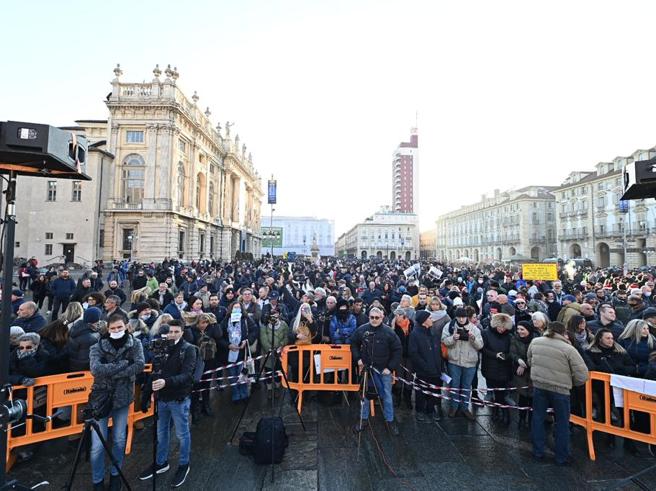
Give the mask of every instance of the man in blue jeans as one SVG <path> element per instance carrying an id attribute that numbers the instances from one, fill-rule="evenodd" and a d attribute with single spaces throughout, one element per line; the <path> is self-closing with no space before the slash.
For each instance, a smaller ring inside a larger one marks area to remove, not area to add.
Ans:
<path id="1" fill-rule="evenodd" d="M 399 338 L 389 326 L 383 324 L 383 312 L 374 306 L 369 313 L 369 322 L 356 329 L 351 337 L 351 347 L 353 358 L 361 371 L 368 369 L 382 402 L 384 417 L 392 434 L 399 435 L 398 428 L 394 420 L 394 411 L 392 395 L 392 371 L 398 368 L 401 359 L 402 347 Z M 370 410 L 370 405 L 368 400 L 363 400 L 361 412 L 361 422 L 356 425 L 355 432 L 363 431 L 367 427 Z"/>
<path id="2" fill-rule="evenodd" d="M 530 374 L 534 389 L 532 426 L 533 454 L 537 460 L 544 459 L 546 438 L 544 422 L 549 407 L 553 407 L 555 419 L 555 457 L 557 465 L 570 465 L 569 437 L 570 393 L 572 386 L 583 385 L 588 378 L 588 370 L 581 356 L 565 336 L 566 329 L 563 323 L 550 322 L 543 337 L 535 338 L 528 347 L 527 360 L 531 370 Z"/>
<path id="3" fill-rule="evenodd" d="M 161 368 L 161 377 L 152 382 L 152 390 L 157 393 L 158 415 L 157 455 L 155 463 L 151 465 L 138 476 L 140 480 L 150 479 L 154 473 L 160 474 L 169 470 L 168 460 L 170 433 L 170 423 L 173 419 L 176 436 L 180 444 L 179 465 L 171 483 L 171 487 L 179 487 L 186 481 L 190 468 L 189 461 L 191 446 L 191 436 L 189 428 L 189 418 L 191 401 L 190 396 L 193 383 L 193 373 L 195 368 L 197 356 L 197 348 L 183 340 L 183 328 L 179 321 L 171 321 L 169 326 L 168 337 L 174 344 L 168 348 L 168 355 Z M 161 326 L 160 331 L 166 326 Z"/>

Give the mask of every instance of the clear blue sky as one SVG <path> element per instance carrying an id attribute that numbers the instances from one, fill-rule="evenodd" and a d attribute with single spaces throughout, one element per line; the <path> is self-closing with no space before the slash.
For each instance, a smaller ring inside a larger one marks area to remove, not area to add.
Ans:
<path id="1" fill-rule="evenodd" d="M 104 100 L 115 64 L 120 61 L 126 81 L 150 80 L 155 63 L 176 65 L 181 73 L 179 83 L 189 95 L 197 89 L 202 107 L 210 106 L 213 121 L 231 121 L 253 155 L 256 166 L 266 179 L 273 171 L 279 179 L 279 213 L 319 216 L 336 219 L 339 233 L 390 201 L 391 154 L 398 142 L 407 138 L 418 110 L 421 159 L 420 209 L 423 229 L 432 225 L 437 215 L 478 200 L 482 193 L 532 184 L 559 184 L 571 169 L 591 169 L 595 163 L 656 145 L 653 87 L 653 26 L 656 4 L 644 1 L 579 1 L 575 2 L 475 1 L 350 1 L 146 1 L 82 2 L 60 1 L 3 2 L 2 84 L 0 118 L 69 125 L 76 119 L 107 118 Z"/>

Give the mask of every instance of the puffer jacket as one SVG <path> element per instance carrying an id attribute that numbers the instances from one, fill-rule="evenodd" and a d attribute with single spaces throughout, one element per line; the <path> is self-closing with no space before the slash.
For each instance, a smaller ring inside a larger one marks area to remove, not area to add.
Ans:
<path id="1" fill-rule="evenodd" d="M 511 340 L 512 335 L 510 331 L 506 331 L 502 334 L 498 332 L 494 327 L 482 332 L 482 336 L 484 344 L 482 354 L 482 373 L 486 379 L 496 381 L 510 381 L 512 377 L 512 363 L 509 356 Z M 504 360 L 497 358 L 497 353 L 504 353 L 505 357 Z"/>
<path id="2" fill-rule="evenodd" d="M 69 336 L 66 346 L 66 351 L 69 361 L 69 369 L 72 371 L 85 371 L 90 369 L 90 353 L 91 347 L 99 341 L 100 335 L 93 326 L 80 320 L 73 324 L 69 332 Z"/>
<path id="3" fill-rule="evenodd" d="M 642 337 L 639 343 L 635 343 L 633 339 L 620 339 L 619 342 L 624 349 L 628 352 L 637 367 L 637 376 L 644 377 L 648 369 L 649 365 L 650 355 L 656 351 L 656 342 L 653 343 L 654 347 L 650 350 L 647 337 Z"/>
<path id="4" fill-rule="evenodd" d="M 476 367 L 479 359 L 479 352 L 483 347 L 483 341 L 480 329 L 469 322 L 463 327 L 469 331 L 470 336 L 468 341 L 455 340 L 453 336 L 458 327 L 454 318 L 448 325 L 444 327 L 441 340 L 448 349 L 448 359 L 449 363 L 466 368 Z"/>
<path id="5" fill-rule="evenodd" d="M 531 332 L 528 336 L 528 340 L 523 340 L 516 335 L 518 334 L 513 334 L 511 339 L 509 356 L 512 363 L 513 376 L 512 383 L 512 387 L 526 387 L 530 385 L 530 367 L 527 366 L 522 376 L 516 374 L 520 359 L 524 361 L 528 366 L 527 354 L 528 348 L 535 335 Z M 530 389 L 518 389 L 520 395 L 525 396 L 530 396 Z"/>
<path id="6" fill-rule="evenodd" d="M 531 343 L 527 351 L 527 362 L 531 369 L 530 376 L 534 386 L 541 389 L 561 394 L 568 395 L 573 385 L 578 386 L 582 385 L 588 380 L 588 370 L 582 357 L 563 335 L 556 334 L 551 337 L 544 336 L 535 338 Z"/>
<path id="7" fill-rule="evenodd" d="M 589 355 L 592 362 L 592 369 L 597 371 L 627 376 L 634 376 L 637 367 L 631 357 L 622 346 L 615 342 L 612 348 L 606 348 L 598 346 L 592 346 L 589 350 Z"/>
<path id="8" fill-rule="evenodd" d="M 409 356 L 412 362 L 412 367 L 419 378 L 428 377 L 439 377 L 441 373 L 441 339 L 436 335 L 432 329 L 419 326 L 410 332 L 409 341 Z"/>
<path id="9" fill-rule="evenodd" d="M 116 350 L 111 343 L 109 337 L 102 337 L 99 342 L 92 346 L 90 352 L 90 370 L 94 378 L 92 389 L 96 387 L 101 388 L 114 387 L 113 409 L 123 408 L 134 401 L 134 388 L 136 375 L 142 373 L 144 368 L 144 356 L 142 344 L 131 335 L 127 333 L 128 338 L 123 346 Z"/>

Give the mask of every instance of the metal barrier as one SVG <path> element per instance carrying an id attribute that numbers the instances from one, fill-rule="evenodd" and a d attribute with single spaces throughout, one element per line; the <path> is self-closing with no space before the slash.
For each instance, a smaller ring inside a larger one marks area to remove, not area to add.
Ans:
<path id="1" fill-rule="evenodd" d="M 342 391 L 357 392 L 360 387 L 358 383 L 354 383 L 354 372 L 352 364 L 352 357 L 350 345 L 338 345 L 318 344 L 316 345 L 291 345 L 283 348 L 282 357 L 282 367 L 286 374 L 289 382 L 289 388 L 298 391 L 298 398 L 297 405 L 299 414 L 302 410 L 303 398 L 303 391 Z"/>
<path id="2" fill-rule="evenodd" d="M 651 396 L 621 388 L 623 397 L 623 411 L 622 426 L 612 425 L 611 414 L 611 399 L 612 389 L 610 384 L 611 374 L 600 372 L 590 372 L 590 376 L 585 386 L 585 417 L 570 415 L 570 421 L 575 424 L 581 426 L 586 429 L 589 455 L 591 460 L 596 460 L 593 438 L 593 432 L 598 431 L 649 444 L 656 445 L 656 398 Z M 593 419 L 593 380 L 603 383 L 604 421 L 597 421 Z M 630 428 L 632 410 L 648 414 L 651 429 L 650 433 L 643 433 Z"/>
<path id="3" fill-rule="evenodd" d="M 93 381 L 93 377 L 89 371 L 68 373 L 41 377 L 35 379 L 35 384 L 29 387 L 13 386 L 13 397 L 25 399 L 27 403 L 27 413 L 32 414 L 53 415 L 59 408 L 70 408 L 70 424 L 61 425 L 61 421 L 56 419 L 47 423 L 36 422 L 31 419 L 9 428 L 7 432 L 7 458 L 6 467 L 8 471 L 16 460 L 11 451 L 18 447 L 82 433 L 84 425 L 82 411 L 87 403 Z M 148 412 L 144 413 L 137 406 L 139 402 L 135 399 L 128 412 L 128 426 L 126 446 L 126 453 L 130 453 L 132 442 L 135 422 L 153 416 L 154 410 L 152 404 Z M 144 371 L 151 371 L 150 365 Z"/>

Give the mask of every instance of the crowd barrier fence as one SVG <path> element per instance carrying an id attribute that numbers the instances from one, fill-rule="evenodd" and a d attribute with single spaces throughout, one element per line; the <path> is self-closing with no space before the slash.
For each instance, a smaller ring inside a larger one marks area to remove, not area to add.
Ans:
<path id="1" fill-rule="evenodd" d="M 15 456 L 12 451 L 19 447 L 42 442 L 58 438 L 80 434 L 84 427 L 83 410 L 87 403 L 93 382 L 93 377 L 89 371 L 67 373 L 36 378 L 34 385 L 28 387 L 22 386 L 13 386 L 12 398 L 25 399 L 27 406 L 27 413 L 45 416 L 51 416 L 59 409 L 69 408 L 65 412 L 70 415 L 70 420 L 66 421 L 56 418 L 46 423 L 39 422 L 28 418 L 24 421 L 9 428 L 7 435 L 7 456 L 6 467 L 8 471 L 15 462 Z M 139 400 L 136 396 L 134 401 L 130 406 L 128 417 L 128 425 L 126 447 L 126 453 L 130 453 L 134 434 L 134 423 L 154 415 L 154 408 L 152 404 L 147 412 L 142 412 L 139 407 Z M 148 365 L 145 371 L 149 372 L 152 368 Z"/>

